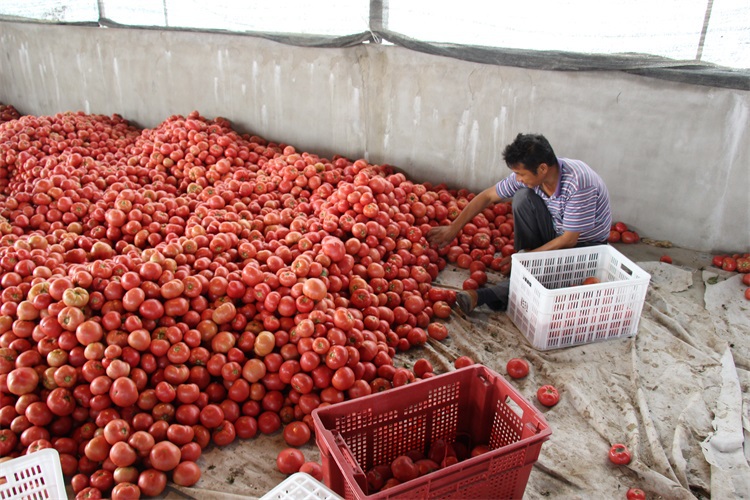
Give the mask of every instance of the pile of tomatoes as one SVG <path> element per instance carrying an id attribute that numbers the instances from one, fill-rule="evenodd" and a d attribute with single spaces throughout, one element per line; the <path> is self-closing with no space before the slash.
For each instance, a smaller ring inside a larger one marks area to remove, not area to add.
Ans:
<path id="1" fill-rule="evenodd" d="M 627 226 L 624 222 L 619 221 L 612 224 L 608 241 L 610 243 L 616 243 L 620 242 L 626 244 L 634 244 L 640 242 L 640 237 L 638 233 Z"/>
<path id="2" fill-rule="evenodd" d="M 412 450 L 397 457 L 389 463 L 375 466 L 368 470 L 366 475 L 367 481 L 367 493 L 371 494 L 391 488 L 403 483 L 444 468 L 462 461 L 489 452 L 488 444 L 478 444 L 469 448 L 460 437 L 453 442 L 442 439 L 436 439 L 430 446 L 425 454 L 420 450 Z"/>
<path id="3" fill-rule="evenodd" d="M 18 119 L 22 115 L 11 105 L 7 105 L 0 103 L 0 124 L 9 121 Z"/>
<path id="4" fill-rule="evenodd" d="M 12 457 L 50 446 L 59 451 L 64 472 L 78 497 L 158 495 L 169 480 L 181 485 L 193 485 L 201 475 L 195 463 L 204 448 L 281 431 L 291 447 L 310 440 L 313 409 L 418 380 L 414 372 L 393 366 L 394 354 L 448 335 L 439 319 L 448 317 L 456 293 L 430 285 L 447 263 L 492 265 L 503 248 L 512 245 L 513 222 L 509 204 L 495 204 L 476 216 L 451 245 L 439 250 L 428 245 L 424 235 L 431 227 L 453 221 L 474 196 L 469 191 L 412 182 L 391 167 L 335 156 L 330 160 L 235 130 L 222 118 L 209 120 L 196 113 L 171 117 L 154 129 L 136 129 L 120 117 L 70 113 L 39 117 L 25 116 L 0 124 L 0 338 L 0 457 Z"/>
<path id="5" fill-rule="evenodd" d="M 716 267 L 720 268 L 725 271 L 731 272 L 735 272 L 743 274 L 742 279 L 742 284 L 747 287 L 744 291 L 744 297 L 748 300 L 750 300 L 750 253 L 740 254 L 737 253 L 729 255 L 723 254 L 714 255 L 712 259 L 712 264 Z"/>

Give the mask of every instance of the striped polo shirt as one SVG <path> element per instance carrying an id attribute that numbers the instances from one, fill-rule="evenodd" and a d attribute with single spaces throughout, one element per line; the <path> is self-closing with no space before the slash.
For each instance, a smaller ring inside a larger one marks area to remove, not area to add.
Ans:
<path id="1" fill-rule="evenodd" d="M 601 177 L 582 161 L 564 158 L 558 158 L 560 173 L 556 191 L 550 198 L 540 186 L 533 189 L 540 196 L 547 206 L 553 220 L 556 232 L 559 236 L 566 231 L 578 232 L 580 243 L 605 243 L 610 233 L 612 218 L 608 190 Z M 497 183 L 496 192 L 501 198 L 511 198 L 515 192 L 526 186 L 517 180 L 514 173 Z"/>

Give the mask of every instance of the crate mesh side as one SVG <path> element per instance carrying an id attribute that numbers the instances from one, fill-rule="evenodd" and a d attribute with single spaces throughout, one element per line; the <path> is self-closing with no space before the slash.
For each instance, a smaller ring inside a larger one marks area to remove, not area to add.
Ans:
<path id="1" fill-rule="evenodd" d="M 508 313 L 516 325 L 537 348 L 548 349 L 565 347 L 614 338 L 635 335 L 648 285 L 648 277 L 637 266 L 630 264 L 614 249 L 605 247 L 597 249 L 580 249 L 564 254 L 545 256 L 521 254 L 518 258 L 520 263 L 515 284 L 513 273 L 511 279 L 515 290 L 512 294 Z M 594 276 L 611 285 L 593 290 L 579 290 L 576 286 L 587 276 Z M 533 279 L 543 286 L 531 286 Z"/>
<path id="2" fill-rule="evenodd" d="M 466 499 L 509 498 L 517 498 L 518 490 L 521 486 L 525 489 L 526 483 L 522 485 L 518 483 L 520 472 L 524 470 L 526 454 L 526 448 L 522 448 L 509 454 L 500 455 L 489 460 L 485 472 L 460 478 L 441 488 L 436 488 L 429 492 L 429 496 L 421 497 L 435 499 L 450 499 L 459 497 Z M 526 467 L 530 467 L 534 464 L 530 464 Z"/>
<path id="3" fill-rule="evenodd" d="M 520 416 L 504 401 L 499 399 L 497 402 L 493 419 L 489 443 L 490 449 L 496 449 L 520 441 L 522 433 L 523 422 Z"/>

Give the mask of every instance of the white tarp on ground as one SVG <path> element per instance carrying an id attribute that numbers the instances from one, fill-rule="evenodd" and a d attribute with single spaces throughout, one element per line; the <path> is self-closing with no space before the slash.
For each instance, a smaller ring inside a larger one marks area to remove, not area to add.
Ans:
<path id="1" fill-rule="evenodd" d="M 545 443 L 527 485 L 525 498 L 623 498 L 629 486 L 644 488 L 649 498 L 750 498 L 750 471 L 748 467 L 750 391 L 750 303 L 744 299 L 740 276 L 710 268 L 710 256 L 670 248 L 675 265 L 657 262 L 663 250 L 641 244 L 617 246 L 619 250 L 653 276 L 636 337 L 543 352 L 533 349 L 505 314 L 480 307 L 469 318 L 455 313 L 449 321 L 450 338 L 397 356 L 397 362 L 409 363 L 422 356 L 430 360 L 438 373 L 449 371 L 456 356 L 467 355 L 503 375 L 508 358 L 523 357 L 529 361 L 532 370 L 526 379 L 512 380 L 513 385 L 542 411 L 553 430 L 551 439 Z M 208 452 L 200 461 L 205 474 L 196 487 L 179 492 L 203 500 L 225 498 L 229 495 L 260 497 L 286 478 L 275 469 L 274 458 L 284 445 L 279 433 Z M 549 409 L 540 406 L 535 399 L 537 387 L 549 383 L 561 390 L 561 402 Z M 634 455 L 628 466 L 615 466 L 607 459 L 611 443 L 624 442 Z M 459 285 L 466 271 L 446 269 L 438 279 L 445 285 Z M 308 460 L 320 458 L 313 443 L 302 448 Z"/>

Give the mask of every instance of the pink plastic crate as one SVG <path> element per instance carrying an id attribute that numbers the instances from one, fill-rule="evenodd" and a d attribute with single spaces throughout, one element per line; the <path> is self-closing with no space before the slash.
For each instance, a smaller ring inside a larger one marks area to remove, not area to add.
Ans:
<path id="1" fill-rule="evenodd" d="M 347 499 L 424 498 L 522 498 L 531 470 L 538 457 L 542 444 L 551 436 L 551 430 L 539 411 L 516 391 L 503 377 L 482 365 L 474 365 L 428 379 L 380 393 L 316 409 L 313 413 L 317 444 L 320 449 L 325 484 L 336 493 Z M 419 450 L 426 453 L 431 443 L 439 439 L 460 440 L 471 447 L 477 444 L 489 444 L 490 451 L 380 492 L 372 493 L 368 491 L 366 472 L 375 465 L 388 464 L 397 457 L 411 450 Z"/>

